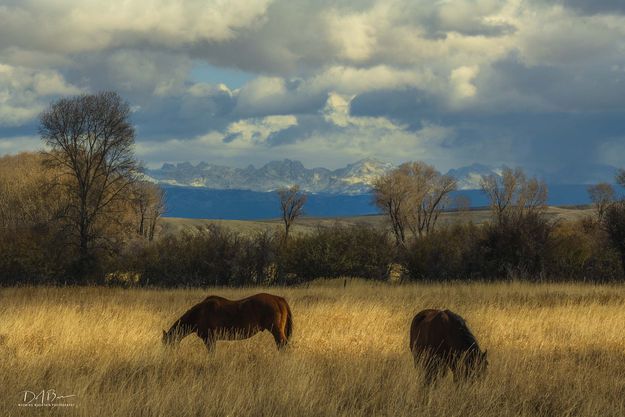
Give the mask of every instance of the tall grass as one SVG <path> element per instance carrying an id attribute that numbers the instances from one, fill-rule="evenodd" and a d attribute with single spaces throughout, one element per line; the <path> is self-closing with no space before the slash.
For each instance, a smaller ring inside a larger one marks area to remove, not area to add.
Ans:
<path id="1" fill-rule="evenodd" d="M 625 287 L 575 284 L 429 284 L 398 286 L 352 280 L 344 289 L 342 280 L 315 283 L 306 288 L 272 288 L 266 290 L 286 297 L 294 313 L 294 334 L 287 351 L 277 352 L 271 335 L 266 332 L 244 341 L 220 342 L 211 356 L 196 336 L 185 339 L 177 350 L 164 349 L 160 342 L 161 330 L 168 327 L 185 310 L 211 293 L 237 299 L 256 292 L 260 289 L 213 289 L 173 290 L 26 287 L 0 289 L 0 358 L 1 416 L 55 414 L 86 416 L 359 416 L 625 416 Z M 490 369 L 485 379 L 471 384 L 455 385 L 449 375 L 433 388 L 423 387 L 421 370 L 414 369 L 408 347 L 408 326 L 415 312 L 428 307 L 446 307 L 464 315 L 482 346 L 489 351 Z M 58 395 L 77 395 L 64 401 L 75 406 L 42 410 L 18 406 L 25 390 L 36 392 L 53 388 Z"/>

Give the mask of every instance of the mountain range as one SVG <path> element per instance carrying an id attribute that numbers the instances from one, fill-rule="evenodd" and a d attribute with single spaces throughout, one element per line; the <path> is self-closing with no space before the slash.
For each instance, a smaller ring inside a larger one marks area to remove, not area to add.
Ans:
<path id="1" fill-rule="evenodd" d="M 301 162 L 287 159 L 270 162 L 257 169 L 252 164 L 245 168 L 236 168 L 202 162 L 196 165 L 186 162 L 175 164 L 166 163 L 159 169 L 146 170 L 145 175 L 151 181 L 165 185 L 206 188 L 218 190 L 245 190 L 263 192 L 273 191 L 282 187 L 298 184 L 306 192 L 348 195 L 364 194 L 370 192 L 373 182 L 376 178 L 394 168 L 393 164 L 369 158 L 361 160 L 338 169 L 332 170 L 325 168 L 305 168 Z M 469 166 L 451 170 L 447 173 L 458 180 L 459 189 L 478 189 L 481 176 L 501 172 L 501 168 L 492 168 L 478 163 Z"/>
<path id="2" fill-rule="evenodd" d="M 272 161 L 258 168 L 251 165 L 245 168 L 238 168 L 206 163 L 192 164 L 188 162 L 173 164 L 167 163 L 158 169 L 147 169 L 144 174 L 147 180 L 160 184 L 165 192 L 167 211 L 165 216 L 174 217 L 225 219 L 263 219 L 277 217 L 279 213 L 278 201 L 273 191 L 282 187 L 298 184 L 310 195 L 305 209 L 307 215 L 328 217 L 365 215 L 378 213 L 371 194 L 371 187 L 375 178 L 394 168 L 393 164 L 373 159 L 364 159 L 335 170 L 324 168 L 305 168 L 301 162 L 286 159 L 281 161 Z M 547 181 L 549 188 L 548 205 L 576 205 L 589 203 L 587 184 L 603 181 L 612 182 L 616 168 L 602 165 L 584 169 L 556 170 L 538 175 Z M 482 175 L 500 174 L 503 167 L 491 167 L 479 164 L 471 165 L 450 170 L 446 173 L 458 179 L 458 189 L 452 196 L 461 195 L 470 200 L 472 207 L 483 207 L 488 203 L 484 194 L 479 190 Z M 578 174 L 582 171 L 593 175 L 585 179 Z"/>

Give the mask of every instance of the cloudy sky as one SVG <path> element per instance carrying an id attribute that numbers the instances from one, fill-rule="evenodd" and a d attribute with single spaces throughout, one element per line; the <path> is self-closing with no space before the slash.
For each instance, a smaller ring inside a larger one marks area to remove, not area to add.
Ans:
<path id="1" fill-rule="evenodd" d="M 520 165 L 537 172 L 568 172 L 584 181 L 605 165 L 625 166 L 625 3 L 621 0 L 349 0 L 133 0 L 0 0 L 0 154 L 38 148 L 37 115 L 56 97 L 110 89 L 118 91 L 133 105 L 139 157 L 153 167 L 165 161 L 203 161 L 240 166 L 284 158 L 300 159 L 307 166 L 337 167 L 369 156 L 392 162 L 419 159 L 433 164 L 442 170 L 474 163 Z"/>

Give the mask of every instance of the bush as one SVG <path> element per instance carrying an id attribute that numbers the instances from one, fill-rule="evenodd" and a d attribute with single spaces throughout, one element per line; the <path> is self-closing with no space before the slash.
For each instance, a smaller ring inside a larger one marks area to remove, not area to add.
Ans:
<path id="1" fill-rule="evenodd" d="M 505 220 L 500 223 L 489 223 L 484 226 L 483 235 L 478 244 L 477 254 L 481 261 L 480 271 L 483 276 L 488 279 L 519 277 L 538 279 L 545 278 L 547 256 L 550 248 L 551 236 L 554 225 L 550 222 L 540 213 L 529 213 L 514 220 Z"/>
<path id="2" fill-rule="evenodd" d="M 473 255 L 477 247 L 479 236 L 479 230 L 474 224 L 470 223 L 466 225 L 458 225 L 440 228 L 434 232 L 412 241 L 406 250 L 402 252 L 402 262 L 407 271 L 409 278 L 413 280 L 437 280 L 468 279 L 477 275 L 479 268 Z"/>
<path id="3" fill-rule="evenodd" d="M 322 277 L 355 276 L 373 279 L 381 279 L 385 276 L 388 266 L 393 260 L 394 249 L 385 231 L 365 226 L 336 226 L 329 228 L 319 228 L 310 235 L 292 236 L 286 245 L 280 235 L 261 233 L 251 236 L 236 233 L 214 225 L 178 235 L 168 235 L 150 244 L 145 244 L 126 252 L 119 264 L 109 267 L 117 271 L 135 271 L 140 275 L 142 284 L 169 286 L 198 286 L 219 285 L 236 286 L 266 284 L 290 284 Z"/>
<path id="4" fill-rule="evenodd" d="M 236 286 L 266 283 L 272 264 L 275 260 L 276 239 L 267 233 L 260 233 L 249 238 L 214 225 L 175 235 L 168 235 L 140 249 L 134 261 L 126 262 L 126 269 L 140 272 L 144 283 L 168 286 L 194 286 L 225 285 Z"/>
<path id="5" fill-rule="evenodd" d="M 311 235 L 302 235 L 291 238 L 281 257 L 281 271 L 285 277 L 304 281 L 322 277 L 327 278 L 346 276 L 374 279 L 383 279 L 394 258 L 394 247 L 386 231 L 363 225 L 343 226 L 336 224 L 328 228 L 319 227 Z"/>
<path id="6" fill-rule="evenodd" d="M 609 205 L 605 212 L 602 222 L 602 226 L 605 231 L 613 249 L 617 251 L 621 259 L 622 267 L 625 268 L 625 201 L 619 201 Z"/>
<path id="7" fill-rule="evenodd" d="M 585 219 L 578 222 L 568 222 L 557 225 L 553 232 L 548 256 L 547 273 L 553 280 L 575 280 L 605 282 L 618 280 L 623 278 L 621 263 L 618 252 L 612 247 L 606 234 L 600 227 L 600 225 L 590 219 Z"/>
<path id="8" fill-rule="evenodd" d="M 511 221 L 488 223 L 479 227 L 472 224 L 458 225 L 440 229 L 423 237 L 417 238 L 411 243 L 403 254 L 403 263 L 411 279 L 418 280 L 483 279 L 503 279 L 523 277 L 544 278 L 547 270 L 546 266 L 551 240 L 552 225 L 539 214 L 528 214 Z"/>

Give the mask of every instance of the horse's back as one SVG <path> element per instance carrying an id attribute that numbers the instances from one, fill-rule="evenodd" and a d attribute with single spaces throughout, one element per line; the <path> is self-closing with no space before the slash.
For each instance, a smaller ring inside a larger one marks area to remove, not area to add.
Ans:
<path id="1" fill-rule="evenodd" d="M 260 314 L 279 315 L 284 314 L 289 310 L 288 304 L 284 298 L 274 295 L 266 293 L 259 293 L 240 300 L 239 302 L 242 308 L 255 310 Z"/>
<path id="2" fill-rule="evenodd" d="M 448 344 L 449 318 L 445 311 L 434 309 L 427 309 L 416 314 L 411 324 L 410 335 L 410 348 L 413 352 L 417 353 L 421 351 L 443 351 L 447 350 Z"/>
<path id="3" fill-rule="evenodd" d="M 206 297 L 202 303 L 204 315 L 211 315 L 210 321 L 213 322 L 213 326 L 239 326 L 266 327 L 271 328 L 276 318 L 284 314 L 288 311 L 288 305 L 285 300 L 281 297 L 266 293 L 258 293 L 245 298 L 234 300 L 227 299 L 223 297 L 213 295 Z"/>
<path id="4" fill-rule="evenodd" d="M 218 305 L 223 304 L 232 303 L 233 301 L 223 297 L 215 295 L 209 295 L 199 304 L 209 304 Z"/>
<path id="5" fill-rule="evenodd" d="M 413 352 L 418 351 L 429 351 L 438 354 L 445 355 L 465 351 L 473 345 L 477 346 L 477 341 L 469 329 L 463 317 L 449 310 L 439 310 L 429 309 L 422 311 L 415 316 L 411 325 L 410 340 L 410 347 Z"/>
<path id="6" fill-rule="evenodd" d="M 258 293 L 251 296 L 241 300 L 241 301 L 248 300 L 253 300 L 257 301 L 261 303 L 270 304 L 280 304 L 286 302 L 284 298 L 279 296 L 267 293 Z"/>

